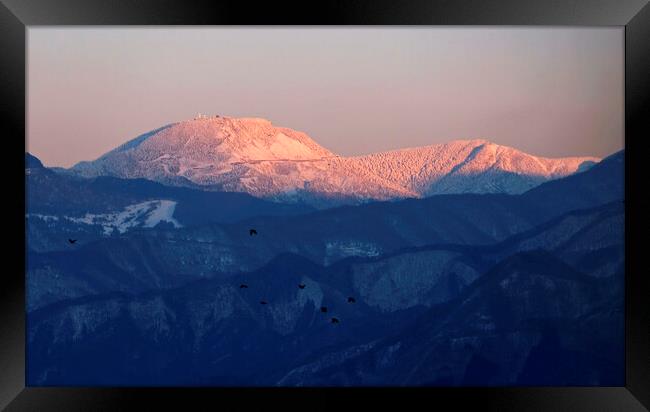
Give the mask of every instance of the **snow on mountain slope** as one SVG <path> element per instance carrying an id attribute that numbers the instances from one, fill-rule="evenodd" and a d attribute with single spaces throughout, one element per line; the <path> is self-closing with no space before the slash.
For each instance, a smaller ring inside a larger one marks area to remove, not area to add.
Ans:
<path id="1" fill-rule="evenodd" d="M 498 145 L 482 139 L 458 140 L 443 144 L 378 153 L 349 159 L 375 173 L 384 176 L 389 180 L 422 195 L 449 193 L 490 193 L 501 192 L 514 194 L 523 192 L 545 181 L 566 176 L 586 168 L 600 160 L 593 157 L 573 157 L 553 159 L 532 156 L 512 148 Z"/>
<path id="2" fill-rule="evenodd" d="M 177 184 L 186 181 L 220 190 L 245 192 L 261 197 L 290 198 L 299 192 L 352 195 L 356 198 L 369 199 L 383 199 L 416 196 L 416 194 L 375 174 L 362 170 L 319 145 L 305 134 L 285 128 L 275 127 L 265 119 L 247 118 L 202 117 L 174 124 L 137 138 L 91 162 L 82 162 L 74 166 L 73 170 L 85 177 L 106 175 L 128 178 L 144 178 L 169 184 Z"/>
<path id="3" fill-rule="evenodd" d="M 87 175 L 96 175 L 102 172 L 128 177 L 158 177 L 162 174 L 182 176 L 199 184 L 212 184 L 221 182 L 215 177 L 237 172 L 240 166 L 265 160 L 275 161 L 286 160 L 314 160 L 334 155 L 330 152 L 319 146 L 305 135 L 288 129 L 276 128 L 268 121 L 261 119 L 235 119 L 217 117 L 213 118 L 199 118 L 170 125 L 138 137 L 92 162 L 82 162 L 74 166 L 77 171 Z"/>
<path id="4" fill-rule="evenodd" d="M 168 125 L 140 136 L 105 154 L 94 161 L 77 163 L 70 171 L 88 177 L 106 175 L 127 178 L 144 178 L 172 185 L 198 185 L 211 190 L 246 192 L 255 196 L 287 201 L 302 199 L 314 203 L 336 198 L 359 201 L 419 197 L 442 193 L 521 193 L 545 181 L 565 176 L 587 168 L 600 159 L 589 157 L 550 159 L 537 157 L 483 140 L 459 140 L 444 144 L 399 150 L 355 157 L 341 157 L 322 147 L 304 133 L 273 125 L 267 120 L 256 118 L 201 117 Z"/>
<path id="5" fill-rule="evenodd" d="M 61 219 L 77 224 L 102 227 L 101 228 L 105 236 L 114 233 L 118 233 L 122 234 L 132 229 L 140 227 L 151 228 L 162 222 L 167 222 L 178 228 L 183 226 L 173 217 L 173 215 L 177 202 L 169 200 L 153 200 L 127 206 L 123 211 L 111 213 L 97 214 L 87 213 L 81 217 L 61 216 L 56 216 L 37 214 L 27 214 L 28 218 L 37 218 L 46 221 L 57 221 Z"/>

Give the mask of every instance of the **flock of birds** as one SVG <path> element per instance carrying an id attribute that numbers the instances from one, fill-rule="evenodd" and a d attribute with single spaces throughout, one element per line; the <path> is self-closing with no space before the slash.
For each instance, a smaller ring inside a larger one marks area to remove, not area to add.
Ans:
<path id="1" fill-rule="evenodd" d="M 325 306 L 321 306 L 320 311 L 322 313 L 327 313 L 329 309 Z M 339 319 L 333 316 L 330 320 L 331 323 L 340 323 Z M 348 297 L 347 300 L 348 303 L 356 303 L 356 301 L 354 297 Z M 239 288 L 242 289 L 247 289 L 250 287 L 246 284 L 240 284 Z M 306 285 L 304 284 L 299 284 L 298 287 L 300 290 L 305 289 Z M 265 300 L 261 300 L 260 303 L 262 305 L 266 305 L 269 303 Z"/>
<path id="2" fill-rule="evenodd" d="M 340 323 L 340 319 L 333 317 L 329 319 L 331 323 L 336 324 Z M 347 302 L 351 304 L 356 303 L 355 298 L 351 296 L 347 298 Z M 257 231 L 254 229 L 249 229 L 249 236 L 257 235 Z M 328 309 L 325 305 L 320 308 L 320 313 L 327 313 Z M 240 289 L 248 289 L 248 284 L 240 284 Z M 75 244 L 78 240 L 69 238 L 68 241 L 71 244 Z M 302 290 L 306 288 L 306 285 L 301 283 L 297 287 Z M 268 305 L 268 301 L 262 300 L 260 302 L 261 305 Z"/>
<path id="3" fill-rule="evenodd" d="M 331 317 L 330 320 L 331 323 L 336 324 L 340 323 L 339 319 L 335 317 Z M 257 235 L 257 231 L 254 229 L 249 229 L 249 236 L 253 236 Z M 322 313 L 327 313 L 329 309 L 325 306 L 321 306 L 320 311 Z M 347 300 L 348 303 L 356 303 L 356 299 L 353 297 L 348 297 Z M 248 289 L 249 286 L 246 284 L 240 284 L 240 289 Z M 306 288 L 306 285 L 301 283 L 297 287 L 302 290 Z M 268 301 L 262 300 L 260 302 L 261 305 L 268 305 Z"/>

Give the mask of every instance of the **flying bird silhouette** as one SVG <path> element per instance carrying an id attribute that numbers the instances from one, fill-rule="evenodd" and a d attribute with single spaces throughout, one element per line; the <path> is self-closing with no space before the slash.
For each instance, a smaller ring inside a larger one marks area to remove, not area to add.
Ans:
<path id="1" fill-rule="evenodd" d="M 304 284 L 300 284 L 297 286 L 301 289 L 303 289 L 307 286 Z"/>
<path id="2" fill-rule="evenodd" d="M 257 231 L 255 229 L 251 229 L 250 228 L 249 233 L 250 236 L 257 235 Z"/>
<path id="3" fill-rule="evenodd" d="M 331 323 L 340 323 L 339 319 L 335 317 L 332 317 L 331 319 Z"/>
<path id="4" fill-rule="evenodd" d="M 77 239 L 70 239 L 69 237 L 68 242 L 71 244 L 73 244 L 77 242 Z"/>
<path id="5" fill-rule="evenodd" d="M 267 302 L 263 300 L 259 302 L 261 303 L 259 304 L 266 305 L 267 303 Z"/>
<path id="6" fill-rule="evenodd" d="M 248 285 L 245 284 L 241 284 L 240 287 L 240 289 L 247 288 L 248 288 Z"/>
<path id="7" fill-rule="evenodd" d="M 326 313 L 327 311 L 327 307 L 323 306 L 320 308 L 320 310 L 321 312 Z"/>
<path id="8" fill-rule="evenodd" d="M 355 298 L 351 297 L 348 297 L 347 300 L 348 303 L 354 303 L 356 302 Z"/>

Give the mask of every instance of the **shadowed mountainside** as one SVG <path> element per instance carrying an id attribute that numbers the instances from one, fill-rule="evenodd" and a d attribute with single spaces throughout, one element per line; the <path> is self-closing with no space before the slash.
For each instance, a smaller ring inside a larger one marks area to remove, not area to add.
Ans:
<path id="1" fill-rule="evenodd" d="M 51 171 L 26 155 L 29 215 L 27 219 L 27 382 L 31 385 L 100 385 L 335 386 L 600 385 L 621 386 L 624 382 L 624 213 L 623 193 L 624 153 L 620 151 L 581 173 L 542 184 L 522 194 L 451 194 L 317 210 L 302 206 L 271 203 L 242 194 L 196 191 L 190 188 L 170 188 L 154 182 L 103 177 L 88 180 Z M 65 245 L 68 236 L 81 238 L 78 245 Z"/>
<path id="2" fill-rule="evenodd" d="M 623 249 L 622 225 L 611 225 L 616 231 L 606 233 L 608 241 L 593 249 L 602 236 L 590 229 L 598 222 L 623 216 L 622 204 L 613 203 L 585 212 L 574 212 L 522 235 L 491 246 L 445 245 L 413 249 L 375 258 L 348 258 L 326 268 L 297 255 L 282 253 L 257 271 L 208 280 L 199 280 L 178 288 L 138 293 L 113 293 L 58 302 L 28 313 L 31 366 L 28 381 L 38 383 L 146 384 L 273 385 L 447 385 L 574 384 L 578 385 L 615 384 L 622 383 L 622 312 L 623 264 L 620 254 L 611 253 L 612 248 Z M 580 263 L 594 251 L 604 257 L 588 268 Z M 575 247 L 567 260 L 559 260 L 552 251 L 565 250 L 569 244 Z M 557 359 L 565 359 L 559 369 L 546 364 Z M 341 319 L 339 326 L 328 323 L 331 315 Z M 564 236 L 553 235 L 560 229 L 572 232 Z M 356 296 L 355 304 L 346 303 L 346 296 Z M 239 289 L 241 282 L 249 285 L 249 289 Z M 317 309 L 327 305 L 327 315 Z M 260 306 L 260 298 L 270 302 Z"/>

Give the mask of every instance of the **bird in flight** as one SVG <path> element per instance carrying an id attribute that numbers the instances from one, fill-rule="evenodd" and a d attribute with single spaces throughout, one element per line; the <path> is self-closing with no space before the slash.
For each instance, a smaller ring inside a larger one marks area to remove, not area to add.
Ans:
<path id="1" fill-rule="evenodd" d="M 356 301 L 354 297 L 348 297 L 347 300 L 348 303 L 355 303 Z"/>
<path id="2" fill-rule="evenodd" d="M 335 317 L 332 317 L 331 319 L 331 323 L 340 323 L 339 319 Z"/>
<path id="3" fill-rule="evenodd" d="M 267 303 L 269 303 L 263 300 L 259 302 L 261 303 L 259 304 L 266 305 Z"/>
<path id="4" fill-rule="evenodd" d="M 248 285 L 245 284 L 241 284 L 240 287 L 240 289 L 247 288 L 248 288 Z"/>
<path id="5" fill-rule="evenodd" d="M 326 313 L 327 311 L 327 307 L 323 306 L 320 308 L 320 310 L 321 312 Z"/>
<path id="6" fill-rule="evenodd" d="M 69 237 L 68 242 L 71 244 L 73 244 L 77 242 L 77 239 L 70 239 Z"/>
<path id="7" fill-rule="evenodd" d="M 251 229 L 250 228 L 249 233 L 250 236 L 257 235 L 257 231 L 255 229 Z"/>
<path id="8" fill-rule="evenodd" d="M 297 286 L 301 289 L 303 289 L 307 286 L 304 284 L 300 284 Z"/>

